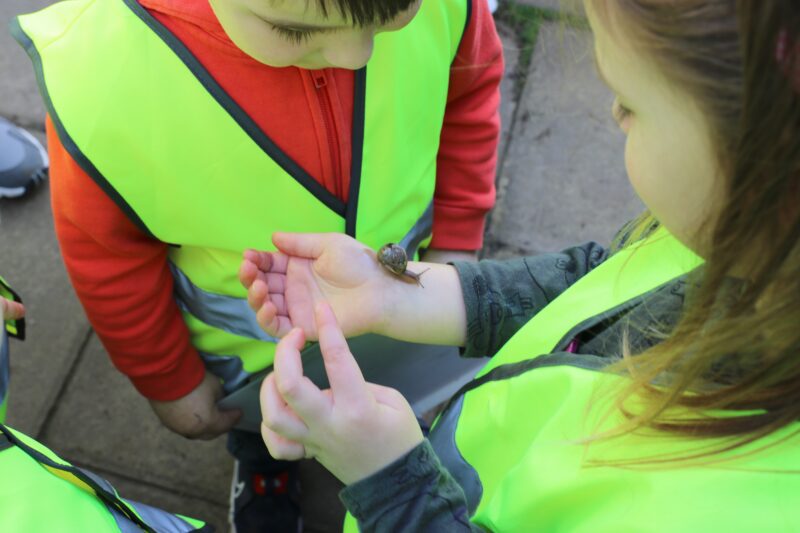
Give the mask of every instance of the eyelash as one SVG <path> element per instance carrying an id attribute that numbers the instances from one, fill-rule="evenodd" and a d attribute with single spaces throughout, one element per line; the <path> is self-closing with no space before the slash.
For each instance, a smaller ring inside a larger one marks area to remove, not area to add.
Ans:
<path id="1" fill-rule="evenodd" d="M 300 44 L 308 40 L 314 32 L 306 30 L 294 30 L 280 26 L 275 25 L 271 25 L 273 30 L 286 40 L 295 44 Z"/>
<path id="2" fill-rule="evenodd" d="M 622 122 L 633 114 L 633 113 L 630 109 L 623 105 L 618 101 L 616 101 L 613 108 L 613 114 L 615 119 L 618 123 Z"/>

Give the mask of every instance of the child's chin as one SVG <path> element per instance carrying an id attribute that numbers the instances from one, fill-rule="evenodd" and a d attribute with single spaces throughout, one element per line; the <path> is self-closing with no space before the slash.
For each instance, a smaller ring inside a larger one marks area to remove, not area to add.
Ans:
<path id="1" fill-rule="evenodd" d="M 307 70 L 320 70 L 333 67 L 331 65 L 324 62 L 310 61 L 302 61 L 294 64 L 295 67 Z"/>

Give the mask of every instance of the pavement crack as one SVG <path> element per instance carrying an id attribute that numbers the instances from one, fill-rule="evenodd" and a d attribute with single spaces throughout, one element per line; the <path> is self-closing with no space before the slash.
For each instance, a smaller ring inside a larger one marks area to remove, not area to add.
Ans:
<path id="1" fill-rule="evenodd" d="M 60 404 L 59 400 L 63 398 L 67 388 L 71 383 L 89 343 L 94 333 L 92 327 L 87 327 L 86 331 L 75 344 L 77 345 L 76 355 L 72 361 L 66 373 L 65 377 L 56 391 L 51 393 L 46 402 L 47 408 L 45 416 L 42 419 L 41 425 L 35 433 L 37 440 L 42 441 L 46 439 L 46 434 Z"/>

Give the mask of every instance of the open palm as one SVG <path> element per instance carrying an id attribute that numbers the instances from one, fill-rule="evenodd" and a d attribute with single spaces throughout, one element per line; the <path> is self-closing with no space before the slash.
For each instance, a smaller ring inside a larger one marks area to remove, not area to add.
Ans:
<path id="1" fill-rule="evenodd" d="M 246 251 L 239 273 L 240 281 L 248 290 L 248 304 L 255 311 L 259 324 L 268 334 L 280 337 L 285 335 L 294 327 L 302 328 L 308 340 L 318 339 L 314 317 L 315 305 L 322 300 L 328 300 L 346 336 L 354 336 L 374 329 L 383 314 L 383 294 L 389 274 L 379 265 L 372 250 L 348 236 L 339 234 L 293 234 L 277 233 L 272 237 L 278 252 Z"/>

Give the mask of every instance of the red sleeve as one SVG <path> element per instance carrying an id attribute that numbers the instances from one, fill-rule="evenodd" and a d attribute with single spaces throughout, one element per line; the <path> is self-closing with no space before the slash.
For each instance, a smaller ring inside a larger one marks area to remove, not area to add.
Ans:
<path id="1" fill-rule="evenodd" d="M 504 71 L 501 42 L 486 0 L 473 0 L 471 17 L 451 70 L 447 108 L 445 113 L 438 159 L 437 183 L 434 200 L 434 234 L 431 247 L 456 250 L 476 250 L 482 248 L 485 217 L 494 204 L 497 149 L 500 128 L 499 109 L 500 96 L 499 86 Z"/>
<path id="2" fill-rule="evenodd" d="M 202 361 L 190 343 L 188 330 L 172 295 L 173 283 L 166 260 L 167 246 L 142 232 L 77 164 L 63 146 L 48 116 L 47 133 L 50 162 L 52 205 L 56 232 L 65 264 L 75 290 L 95 331 L 118 369 L 129 377 L 140 393 L 151 399 L 166 401 L 177 399 L 189 393 L 202 381 L 205 371 Z"/>

